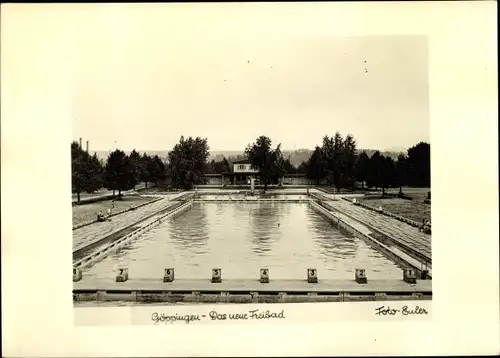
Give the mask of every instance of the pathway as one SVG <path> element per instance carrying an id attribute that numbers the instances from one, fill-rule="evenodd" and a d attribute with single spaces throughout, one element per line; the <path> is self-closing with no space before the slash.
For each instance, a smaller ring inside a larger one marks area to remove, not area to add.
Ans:
<path id="1" fill-rule="evenodd" d="M 352 204 L 343 200 L 337 200 L 324 202 L 325 205 L 333 209 L 350 216 L 359 221 L 379 231 L 387 236 L 417 252 L 431 261 L 431 236 L 421 232 L 417 228 L 413 227 L 394 218 L 386 216 L 370 210 Z"/>
<path id="2" fill-rule="evenodd" d="M 175 204 L 175 199 L 185 194 L 185 192 L 178 193 L 167 195 L 161 200 L 134 210 L 112 217 L 111 221 L 99 222 L 77 229 L 73 231 L 73 251 L 94 241 L 99 238 L 103 238 L 119 230 L 121 230 L 132 224 L 144 219 L 149 216 L 159 211 L 166 209 L 171 205 Z"/>
<path id="3" fill-rule="evenodd" d="M 88 200 L 90 200 L 101 197 L 105 197 L 109 196 L 113 194 L 112 190 L 101 189 L 95 193 L 91 194 L 85 193 L 81 193 L 80 196 L 80 202 L 84 202 Z M 145 183 L 141 183 L 136 186 L 136 188 L 131 190 L 122 192 L 122 196 L 123 195 L 135 192 L 136 190 L 141 189 L 145 187 Z M 72 194 L 72 203 L 77 202 L 77 194 L 73 193 Z M 118 191 L 114 192 L 117 196 L 118 192 Z"/>

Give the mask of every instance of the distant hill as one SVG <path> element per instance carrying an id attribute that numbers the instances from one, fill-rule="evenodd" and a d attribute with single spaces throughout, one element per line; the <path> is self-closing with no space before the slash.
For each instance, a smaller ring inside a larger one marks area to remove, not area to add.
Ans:
<path id="1" fill-rule="evenodd" d="M 221 160 L 224 158 L 235 157 L 243 155 L 243 151 L 211 151 L 210 154 L 210 160 L 220 161 Z"/>
<path id="2" fill-rule="evenodd" d="M 309 159 L 313 151 L 309 149 L 299 149 L 295 150 L 283 150 L 282 152 L 285 158 L 290 158 L 290 161 L 296 168 L 303 162 Z M 244 152 L 242 151 L 211 151 L 210 154 L 209 160 L 221 161 L 225 156 L 226 158 L 242 156 Z M 161 159 L 166 161 L 169 151 L 165 150 L 161 151 L 149 151 L 137 150 L 142 155 L 144 152 L 148 155 L 153 156 L 158 155 Z M 399 154 L 407 151 L 403 149 L 400 151 L 385 151 L 381 152 L 382 155 L 391 157 L 396 160 Z M 105 162 L 111 151 L 91 151 L 91 154 L 97 153 L 97 157 Z M 367 154 L 370 158 L 376 150 L 370 149 L 358 149 L 358 152 L 366 151 Z M 125 151 L 126 154 L 130 154 L 131 151 Z"/>
<path id="3" fill-rule="evenodd" d="M 285 158 L 290 158 L 290 162 L 296 167 L 297 167 L 303 162 L 308 160 L 312 154 L 314 150 L 306 149 L 298 149 L 296 150 L 283 150 L 282 153 Z M 233 157 L 242 156 L 244 151 L 215 151 L 211 153 L 210 161 L 212 159 L 219 161 L 224 157 L 228 158 Z M 392 158 L 396 160 L 400 153 L 407 152 L 404 149 L 400 151 L 382 151 L 381 154 Z M 358 153 L 365 151 L 370 158 L 377 150 L 371 149 L 358 149 Z"/>
<path id="4" fill-rule="evenodd" d="M 405 152 L 405 153 L 407 152 L 407 148 L 402 147 L 398 147 L 397 146 L 389 148 L 388 148 L 384 151 L 389 152 L 395 152 L 400 153 Z"/>
<path id="5" fill-rule="evenodd" d="M 380 151 L 380 152 L 383 156 L 390 157 L 396 161 L 400 153 L 406 153 L 406 151 L 407 150 L 403 149 L 400 151 Z M 363 151 L 365 151 L 370 158 L 377 150 L 369 149 L 359 149 L 358 152 L 359 153 Z"/>
<path id="6" fill-rule="evenodd" d="M 150 156 L 153 156 L 158 155 L 161 159 L 165 160 L 167 159 L 168 151 L 164 150 L 165 151 L 151 151 L 145 150 L 147 151 L 141 150 L 135 150 L 141 154 L 145 153 Z M 92 155 L 96 152 L 98 158 L 104 161 L 106 161 L 109 155 L 112 151 L 101 151 L 97 150 L 99 151 L 90 151 L 91 156 Z M 129 150 L 131 151 L 123 151 L 128 155 L 133 151 Z"/>

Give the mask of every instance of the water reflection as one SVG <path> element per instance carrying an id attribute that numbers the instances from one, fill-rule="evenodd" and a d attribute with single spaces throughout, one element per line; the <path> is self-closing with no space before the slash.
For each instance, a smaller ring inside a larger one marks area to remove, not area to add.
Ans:
<path id="1" fill-rule="evenodd" d="M 317 235 L 312 236 L 317 243 L 320 250 L 318 253 L 324 260 L 332 260 L 341 259 L 355 255 L 358 249 L 359 240 L 354 238 L 353 234 L 345 234 L 338 231 L 335 224 L 316 214 L 311 207 L 308 207 L 307 214 L 308 220 L 306 221 L 309 229 Z"/>
<path id="2" fill-rule="evenodd" d="M 129 244 L 126 248 L 110 256 L 84 273 L 86 277 L 93 276 L 114 278 L 118 265 L 128 265 L 130 277 L 162 278 L 164 268 L 175 267 L 177 278 L 210 278 L 212 268 L 222 268 L 222 278 L 258 278 L 260 268 L 269 267 L 271 279 L 305 279 L 307 268 L 317 268 L 320 278 L 352 278 L 356 267 L 365 268 L 370 278 L 401 278 L 401 270 L 393 263 L 355 237 L 348 237 L 337 230 L 332 224 L 312 210 L 309 204 L 260 202 L 246 203 L 222 203 L 206 202 L 194 204 L 192 208 L 180 216 L 166 221 Z"/>
<path id="3" fill-rule="evenodd" d="M 282 205 L 277 205 L 274 203 L 264 202 L 260 202 L 252 205 L 250 209 L 251 210 L 250 217 L 250 230 L 252 234 L 253 252 L 258 255 L 265 256 L 271 251 L 273 244 L 277 242 L 281 237 L 281 230 L 280 230 L 283 213 L 280 209 L 284 206 Z"/>
<path id="4" fill-rule="evenodd" d="M 203 254 L 208 251 L 209 229 L 207 222 L 207 218 L 211 213 L 207 212 L 204 204 L 199 204 L 199 210 L 192 211 L 192 215 L 180 215 L 170 219 L 168 227 L 169 236 L 172 242 L 178 250 L 182 252 L 189 257 L 194 255 Z M 220 225 L 223 219 L 223 211 L 218 210 L 213 213 L 212 218 L 216 225 Z"/>
<path id="5" fill-rule="evenodd" d="M 279 200 L 292 201 L 307 201 L 308 197 L 307 195 L 295 194 L 256 194 L 252 196 L 244 193 L 218 194 L 202 194 L 197 195 L 197 199 L 202 200 L 211 201 L 215 200 L 244 201 L 254 202 L 255 201 L 260 201 L 260 199 L 264 199 L 267 201 Z"/>

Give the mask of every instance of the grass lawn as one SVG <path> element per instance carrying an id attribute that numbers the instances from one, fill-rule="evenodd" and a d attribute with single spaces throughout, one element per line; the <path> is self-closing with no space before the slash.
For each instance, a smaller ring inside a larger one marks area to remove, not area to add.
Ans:
<path id="1" fill-rule="evenodd" d="M 427 193 L 432 190 L 429 188 L 419 188 L 403 187 L 403 193 L 407 196 L 408 196 L 412 197 L 414 201 L 419 201 L 423 202 L 427 197 Z M 399 188 L 396 189 L 392 188 L 388 190 L 387 189 L 387 193 L 399 193 Z"/>
<path id="2" fill-rule="evenodd" d="M 109 195 L 113 194 L 113 190 L 108 190 L 104 188 L 102 188 L 97 191 L 91 194 L 84 192 L 80 194 L 80 199 L 83 200 L 87 198 L 95 197 L 105 195 Z M 135 190 L 141 189 L 145 187 L 145 183 L 140 183 L 135 186 Z M 76 202 L 77 197 L 77 193 L 72 193 L 72 200 Z M 118 191 L 116 191 L 115 194 L 118 194 Z"/>
<path id="3" fill-rule="evenodd" d="M 415 200 L 407 200 L 398 198 L 376 199 L 363 199 L 362 197 L 361 201 L 367 205 L 379 208 L 377 207 L 381 206 L 385 210 L 418 222 L 420 223 L 424 219 L 431 220 L 431 205 L 423 203 L 423 201 Z"/>
<path id="4" fill-rule="evenodd" d="M 107 209 L 111 207 L 111 200 L 97 202 L 81 205 L 73 206 L 72 209 L 73 221 L 73 225 L 88 221 L 96 218 L 98 212 L 102 210 L 104 214 L 107 214 Z M 145 202 L 155 200 L 155 198 L 151 198 L 135 196 L 124 196 L 122 200 L 115 200 L 115 206 L 112 212 L 121 211 L 132 206 L 136 206 Z"/>
<path id="5" fill-rule="evenodd" d="M 148 195 L 163 194 L 168 192 L 166 189 L 162 189 L 158 187 L 154 187 L 150 188 L 144 189 L 139 193 L 142 195 Z"/>

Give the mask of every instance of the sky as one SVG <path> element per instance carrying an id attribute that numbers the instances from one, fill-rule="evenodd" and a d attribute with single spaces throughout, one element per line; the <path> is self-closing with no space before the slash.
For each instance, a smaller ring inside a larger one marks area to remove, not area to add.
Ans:
<path id="1" fill-rule="evenodd" d="M 85 8 L 74 24 L 70 49 L 73 53 L 73 140 L 89 140 L 91 150 L 109 150 L 117 147 L 124 150 L 169 150 L 179 139 L 181 135 L 207 137 L 211 150 L 242 150 L 259 135 L 269 135 L 274 145 L 281 143 L 283 149 L 314 148 L 326 134 L 333 136 L 336 131 L 354 136 L 359 148 L 386 150 L 411 147 L 421 141 L 430 141 L 429 124 L 428 45 L 426 36 L 334 36 L 321 33 L 292 31 L 294 21 L 286 21 L 287 13 L 252 18 L 252 12 L 239 7 L 226 7 L 224 11 L 204 10 L 177 4 L 137 7 L 115 4 Z"/>

